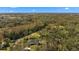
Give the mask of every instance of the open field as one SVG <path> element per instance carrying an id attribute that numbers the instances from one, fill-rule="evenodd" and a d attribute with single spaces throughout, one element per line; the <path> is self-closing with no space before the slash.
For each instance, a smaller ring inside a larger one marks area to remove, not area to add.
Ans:
<path id="1" fill-rule="evenodd" d="M 79 14 L 51 14 L 53 13 L 49 14 L 45 14 L 47 13 L 43 14 L 39 13 L 40 14 L 0 14 L 0 50 L 3 51 L 79 51 Z"/>

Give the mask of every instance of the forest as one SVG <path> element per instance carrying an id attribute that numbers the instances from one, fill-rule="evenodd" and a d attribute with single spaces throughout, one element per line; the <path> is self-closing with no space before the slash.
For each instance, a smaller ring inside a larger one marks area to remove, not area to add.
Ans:
<path id="1" fill-rule="evenodd" d="M 14 13 L 16 14 L 0 14 L 0 51 L 79 51 L 79 14 L 63 14 L 65 13 L 61 14 L 45 13 L 41 13 L 25 14 L 18 14 Z"/>

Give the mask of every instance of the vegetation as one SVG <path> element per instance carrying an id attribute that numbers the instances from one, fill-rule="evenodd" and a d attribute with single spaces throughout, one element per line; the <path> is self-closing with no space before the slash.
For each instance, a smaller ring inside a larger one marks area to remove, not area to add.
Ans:
<path id="1" fill-rule="evenodd" d="M 78 51 L 79 49 L 79 14 L 0 14 L 0 50 L 13 51 Z"/>

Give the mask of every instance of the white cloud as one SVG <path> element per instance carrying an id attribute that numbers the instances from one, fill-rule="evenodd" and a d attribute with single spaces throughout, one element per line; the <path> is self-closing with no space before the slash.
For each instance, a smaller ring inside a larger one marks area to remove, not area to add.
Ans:
<path id="1" fill-rule="evenodd" d="M 9 7 L 12 8 L 18 8 L 16 7 Z"/>
<path id="2" fill-rule="evenodd" d="M 65 10 L 69 10 L 68 6 L 67 8 L 66 6 Z"/>

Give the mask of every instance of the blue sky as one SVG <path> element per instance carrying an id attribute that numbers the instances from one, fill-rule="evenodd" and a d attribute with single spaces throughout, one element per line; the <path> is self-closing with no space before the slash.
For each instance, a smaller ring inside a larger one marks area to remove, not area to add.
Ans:
<path id="1" fill-rule="evenodd" d="M 79 7 L 0 7 L 0 13 L 79 13 Z"/>

